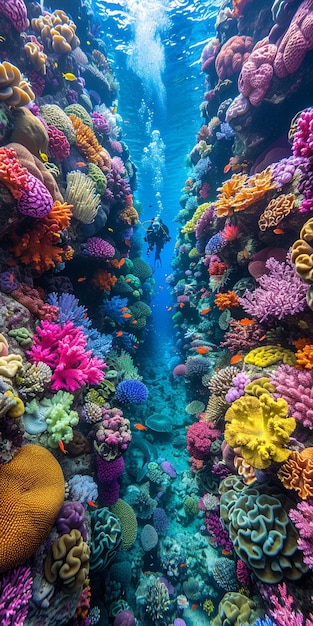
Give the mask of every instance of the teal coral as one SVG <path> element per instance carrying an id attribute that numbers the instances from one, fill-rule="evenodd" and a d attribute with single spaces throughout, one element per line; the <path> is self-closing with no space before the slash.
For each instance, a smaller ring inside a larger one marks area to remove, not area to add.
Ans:
<path id="1" fill-rule="evenodd" d="M 91 524 L 92 532 L 91 545 L 90 568 L 91 572 L 96 573 L 103 572 L 115 557 L 116 553 L 122 542 L 122 534 L 120 522 L 117 516 L 112 513 L 108 508 L 104 507 L 91 513 Z"/>

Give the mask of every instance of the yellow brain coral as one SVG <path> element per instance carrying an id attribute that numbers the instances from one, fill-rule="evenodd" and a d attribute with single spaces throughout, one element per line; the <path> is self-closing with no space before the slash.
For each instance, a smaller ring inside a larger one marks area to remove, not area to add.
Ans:
<path id="1" fill-rule="evenodd" d="M 261 346 L 252 350 L 244 357 L 244 361 L 249 364 L 255 365 L 259 367 L 267 367 L 276 363 L 280 361 L 286 364 L 294 366 L 296 363 L 296 357 L 294 353 L 290 350 L 285 348 L 280 347 L 271 345 Z"/>
<path id="2" fill-rule="evenodd" d="M 291 260 L 295 265 L 297 273 L 303 281 L 309 284 L 313 284 L 313 248 L 311 244 L 313 240 L 313 218 L 310 218 L 303 226 L 300 232 L 300 238 L 294 242 L 292 249 Z"/>
<path id="3" fill-rule="evenodd" d="M 18 451 L 11 462 L 0 466 L 1 489 L 0 494 L 0 573 L 16 566 L 32 556 L 37 549 L 48 535 L 64 500 L 64 478 L 60 465 L 51 453 L 43 447 L 32 445 L 26 445 Z"/>
<path id="4" fill-rule="evenodd" d="M 258 398 L 251 396 L 244 396 L 235 401 L 227 411 L 225 415 L 226 426 L 225 431 L 225 441 L 233 448 L 240 448 L 242 456 L 245 461 L 257 469 L 264 469 L 270 466 L 272 462 L 283 463 L 289 456 L 291 451 L 283 447 L 289 442 L 290 434 L 295 430 L 296 422 L 294 418 L 287 418 L 288 403 L 280 397 L 276 402 L 269 394 L 263 394 Z"/>
<path id="5" fill-rule="evenodd" d="M 299 453 L 297 452 L 292 452 L 286 462 L 280 469 L 278 473 L 279 478 L 286 489 L 294 489 L 302 499 L 305 499 L 313 496 L 313 448 L 309 447 Z"/>

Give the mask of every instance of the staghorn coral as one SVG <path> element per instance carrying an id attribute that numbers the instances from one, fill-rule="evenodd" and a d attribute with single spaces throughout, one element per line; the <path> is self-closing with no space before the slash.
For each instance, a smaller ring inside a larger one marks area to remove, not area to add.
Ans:
<path id="1" fill-rule="evenodd" d="M 270 257 L 265 264 L 268 274 L 264 273 L 256 279 L 260 286 L 253 291 L 246 291 L 244 297 L 239 298 L 240 304 L 247 313 L 257 319 L 261 322 L 274 319 L 282 319 L 288 315 L 293 315 L 304 310 L 306 306 L 306 299 L 307 287 L 300 279 L 293 264 L 293 252 L 292 255 L 288 254 L 285 262 L 280 262 L 273 257 Z"/>
<path id="2" fill-rule="evenodd" d="M 292 489 L 296 491 L 300 498 L 304 500 L 313 496 L 313 448 L 306 448 L 300 452 L 292 452 L 286 462 L 281 467 L 278 472 L 278 477 L 286 489 Z"/>
<path id="3" fill-rule="evenodd" d="M 215 205 L 218 217 L 222 217 L 231 215 L 235 212 L 244 210 L 254 204 L 266 194 L 266 192 L 272 189 L 274 185 L 270 168 L 269 168 L 248 178 L 245 174 L 234 174 L 231 179 L 227 181 L 218 189 L 219 193 Z"/>
<path id="4" fill-rule="evenodd" d="M 288 409 L 287 402 L 281 398 L 276 401 L 268 394 L 264 393 L 258 398 L 251 396 L 244 396 L 234 401 L 225 414 L 225 441 L 234 449 L 239 448 L 242 456 L 247 463 L 258 469 L 264 469 L 270 466 L 272 462 L 283 463 L 289 456 L 291 451 L 284 447 L 289 443 L 290 437 L 296 426 L 295 418 L 287 417 Z"/>
<path id="5" fill-rule="evenodd" d="M 93 130 L 84 124 L 80 117 L 71 113 L 69 116 L 75 132 L 76 144 L 77 149 L 81 152 L 90 163 L 93 163 L 99 166 L 101 170 L 109 170 L 111 165 L 111 159 L 109 154 L 105 148 L 99 143 Z"/>
<path id="6" fill-rule="evenodd" d="M 286 364 L 282 364 L 275 370 L 271 376 L 271 380 L 276 390 L 276 395 L 283 398 L 288 402 L 289 410 L 289 414 L 293 416 L 296 420 L 306 428 L 313 429 L 313 373 L 312 369 L 303 371 Z"/>
<path id="7" fill-rule="evenodd" d="M 300 539 L 299 537 L 298 544 L 299 548 L 303 553 L 304 563 L 311 569 L 313 569 L 313 501 L 311 497 L 308 500 L 298 503 L 297 508 L 289 510 L 289 517 L 295 525 L 299 533 Z"/>
<path id="8" fill-rule="evenodd" d="M 277 198 L 273 198 L 260 216 L 258 223 L 259 229 L 263 232 L 267 229 L 276 227 L 279 223 L 282 220 L 290 214 L 294 208 L 295 198 L 295 194 L 280 194 Z"/>
<path id="9" fill-rule="evenodd" d="M 64 500 L 64 479 L 60 465 L 49 451 L 39 446 L 31 445 L 26 445 L 17 452 L 12 461 L 1 466 L 1 481 L 3 489 L 1 493 L 0 522 L 0 571 L 2 572 L 21 563 L 34 554 L 36 550 L 48 535 Z M 41 471 L 44 466 L 45 472 Z"/>
<path id="10" fill-rule="evenodd" d="M 293 503 L 288 498 L 285 493 L 281 493 L 277 485 L 263 483 L 261 488 L 255 483 L 251 486 L 245 486 L 238 478 L 231 476 L 222 481 L 220 485 L 220 512 L 221 518 L 228 530 L 237 555 L 253 572 L 258 579 L 265 583 L 272 584 L 278 583 L 284 578 L 291 580 L 298 580 L 308 569 L 297 546 L 298 535 L 287 514 Z"/>
<path id="11" fill-rule="evenodd" d="M 313 218 L 310 218 L 303 226 L 300 232 L 300 238 L 292 244 L 291 260 L 295 265 L 297 275 L 306 283 L 313 284 L 313 249 L 311 245 L 313 238 Z"/>
<path id="12" fill-rule="evenodd" d="M 281 361 L 285 364 L 292 365 L 296 365 L 296 356 L 291 350 L 274 345 L 267 345 L 265 346 L 261 346 L 250 351 L 244 358 L 245 363 L 255 365 L 258 367 L 266 368 L 267 367 L 275 364 Z"/>
<path id="13" fill-rule="evenodd" d="M 264 334 L 264 328 L 255 320 L 251 319 L 249 324 L 241 324 L 242 320 L 236 320 L 232 318 L 229 321 L 230 331 L 225 332 L 224 337 L 224 341 L 220 343 L 220 347 L 226 347 L 233 355 L 241 351 L 246 351 L 251 349 L 258 344 L 261 338 Z"/>
<path id="14" fill-rule="evenodd" d="M 91 224 L 94 220 L 97 214 L 100 204 L 100 196 L 96 192 L 96 184 L 86 175 L 78 171 L 73 171 L 68 173 L 67 178 L 67 186 L 65 194 L 65 199 L 72 207 L 72 213 L 75 218 L 84 224 Z"/>
<path id="15" fill-rule="evenodd" d="M 78 529 L 73 529 L 68 533 L 64 534 L 54 542 L 44 562 L 44 574 L 49 583 L 54 583 L 59 582 L 63 591 L 67 593 L 72 593 L 83 587 L 83 585 L 88 575 L 89 569 L 89 561 L 90 549 L 87 543 L 83 541 L 81 533 Z"/>

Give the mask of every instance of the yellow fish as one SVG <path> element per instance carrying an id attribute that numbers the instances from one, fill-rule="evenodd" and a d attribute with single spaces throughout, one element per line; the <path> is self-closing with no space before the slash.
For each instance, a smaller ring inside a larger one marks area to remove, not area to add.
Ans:
<path id="1" fill-rule="evenodd" d="M 70 81 L 75 81 L 77 78 L 73 73 L 69 72 L 65 73 L 62 73 L 62 77 L 63 76 L 65 80 Z"/>
<path id="2" fill-rule="evenodd" d="M 49 158 L 48 160 L 48 155 L 42 151 L 40 150 L 39 149 L 39 154 L 41 158 L 44 163 L 48 162 Z"/>

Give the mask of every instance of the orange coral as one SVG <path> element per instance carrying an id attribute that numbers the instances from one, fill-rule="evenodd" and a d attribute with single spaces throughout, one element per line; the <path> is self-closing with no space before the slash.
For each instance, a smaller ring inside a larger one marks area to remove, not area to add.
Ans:
<path id="1" fill-rule="evenodd" d="M 76 145 L 78 149 L 85 157 L 89 162 L 97 165 L 102 169 L 110 169 L 111 160 L 108 152 L 99 143 L 93 130 L 84 124 L 81 118 L 71 113 L 69 116 L 74 127 L 76 139 Z"/>
<path id="2" fill-rule="evenodd" d="M 288 459 L 280 469 L 278 473 L 279 478 L 286 489 L 294 489 L 302 499 L 305 499 L 313 496 L 313 448 L 310 447 L 299 453 L 297 452 L 292 452 Z"/>
<path id="3" fill-rule="evenodd" d="M 27 180 L 28 174 L 28 170 L 22 166 L 17 157 L 17 155 L 14 149 L 5 147 L 0 147 L 0 179 L 9 190 L 16 200 L 20 199 L 23 189 L 25 192 L 28 188 Z"/>
<path id="4" fill-rule="evenodd" d="M 3 61 L 0 65 L 0 101 L 5 101 L 6 105 L 13 107 L 19 107 L 27 104 L 36 98 L 29 84 L 25 80 L 21 80 L 22 76 L 18 68 L 7 61 Z"/>
<path id="5" fill-rule="evenodd" d="M 295 201 L 295 194 L 290 194 L 286 195 L 282 194 L 276 198 L 272 199 L 264 211 L 261 215 L 258 222 L 259 228 L 261 231 L 265 231 L 268 228 L 277 226 L 279 222 L 283 219 L 288 216 L 293 209 Z"/>
<path id="6" fill-rule="evenodd" d="M 134 207 L 133 206 L 129 206 L 121 211 L 118 215 L 119 219 L 129 225 L 137 224 L 139 218 L 138 213 Z"/>
<path id="7" fill-rule="evenodd" d="M 60 228 L 56 221 L 49 219 L 49 215 L 36 223 L 30 231 L 25 233 L 21 237 L 12 233 L 13 244 L 10 249 L 21 262 L 27 265 L 31 265 L 32 269 L 40 273 L 55 267 L 57 263 L 62 263 L 65 259 L 66 249 L 56 245 L 60 239 Z"/>
<path id="8" fill-rule="evenodd" d="M 64 11 L 60 10 L 57 10 L 52 13 L 32 19 L 31 23 L 33 30 L 39 33 L 42 41 L 50 52 L 51 47 L 56 54 L 67 54 L 76 48 L 80 43 L 80 41 L 76 34 L 76 24 L 68 17 Z"/>
<path id="9" fill-rule="evenodd" d="M 72 215 L 72 211 L 73 205 L 67 204 L 66 202 L 62 203 L 59 201 L 55 201 L 53 206 L 50 212 L 47 217 L 48 219 L 52 220 L 57 223 L 61 230 L 68 228 L 71 220 Z"/>
<path id="10" fill-rule="evenodd" d="M 253 41 L 251 37 L 247 36 L 241 36 L 235 35 L 225 42 L 222 47 L 216 58 L 215 65 L 218 76 L 220 80 L 233 76 L 235 73 L 239 73 L 243 64 L 248 58 L 253 48 Z"/>
<path id="11" fill-rule="evenodd" d="M 64 478 L 60 465 L 49 451 L 42 447 L 34 445 L 26 445 L 18 451 L 11 462 L 0 466 L 1 483 L 0 502 L 0 573 L 16 566 L 32 556 L 48 535 L 64 500 Z"/>
<path id="12" fill-rule="evenodd" d="M 233 307 L 239 306 L 239 301 L 238 296 L 232 291 L 230 290 L 225 293 L 218 293 L 215 298 L 214 302 L 218 309 L 220 310 L 224 310 Z"/>
<path id="13" fill-rule="evenodd" d="M 313 369 L 313 345 L 310 339 L 300 338 L 292 343 L 298 348 L 296 354 L 296 369 Z"/>
<path id="14" fill-rule="evenodd" d="M 253 0 L 233 0 L 232 5 L 233 3 L 233 16 L 236 18 L 242 17 L 243 11 L 246 5 L 250 3 Z"/>
<path id="15" fill-rule="evenodd" d="M 95 288 L 97 288 L 101 290 L 110 291 L 117 281 L 117 277 L 104 270 L 100 269 L 95 272 L 95 273 L 92 279 L 92 282 Z"/>
<path id="16" fill-rule="evenodd" d="M 230 180 L 226 181 L 222 187 L 218 189 L 219 193 L 215 205 L 217 212 L 217 216 L 220 217 L 231 215 L 235 212 L 244 210 L 256 202 L 265 195 L 267 191 L 273 188 L 272 179 L 272 173 L 269 167 L 267 169 L 250 177 L 243 174 L 234 174 Z"/>

